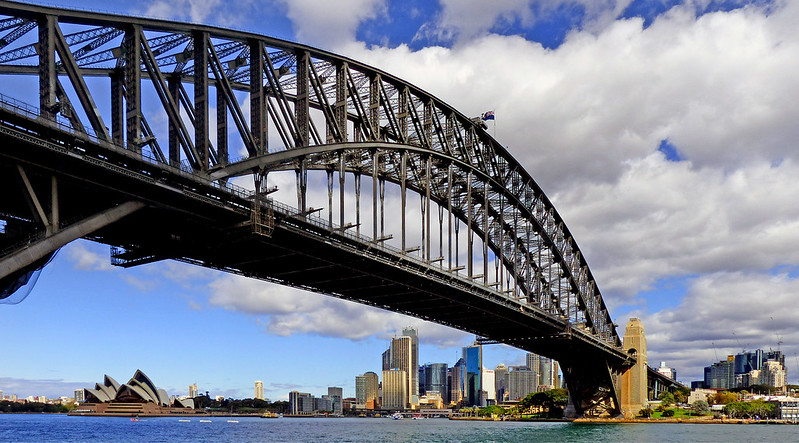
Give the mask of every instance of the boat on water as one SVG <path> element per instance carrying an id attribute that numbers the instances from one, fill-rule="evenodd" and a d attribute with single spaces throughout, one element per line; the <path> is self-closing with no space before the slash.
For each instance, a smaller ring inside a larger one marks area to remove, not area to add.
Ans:
<path id="1" fill-rule="evenodd" d="M 177 421 L 182 422 L 191 422 L 191 420 L 189 419 L 180 419 Z"/>
<path id="2" fill-rule="evenodd" d="M 414 420 L 421 420 L 426 418 L 420 414 L 416 414 L 412 416 L 413 421 Z"/>
<path id="3" fill-rule="evenodd" d="M 390 416 L 393 420 L 401 420 L 404 418 L 402 414 L 398 413 L 395 413 Z"/>
<path id="4" fill-rule="evenodd" d="M 279 418 L 282 416 L 272 412 L 267 412 L 263 414 L 262 413 L 261 418 Z"/>
<path id="5" fill-rule="evenodd" d="M 206 419 L 200 419 L 202 420 L 198 420 L 202 423 L 210 423 L 213 421 Z"/>
<path id="6" fill-rule="evenodd" d="M 229 420 L 231 419 L 227 420 L 228 423 L 239 423 L 239 420 Z"/>
<path id="7" fill-rule="evenodd" d="M 141 420 L 137 417 L 133 417 L 129 419 L 131 420 L 129 421 L 135 421 L 137 422 Z"/>

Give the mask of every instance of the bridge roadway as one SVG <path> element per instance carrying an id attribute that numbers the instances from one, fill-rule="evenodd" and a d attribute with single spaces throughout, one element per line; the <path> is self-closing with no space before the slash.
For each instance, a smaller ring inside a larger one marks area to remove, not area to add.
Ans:
<path id="1" fill-rule="evenodd" d="M 5 32 L 0 53 L 0 75 L 38 76 L 40 101 L 37 108 L 0 96 L 0 186 L 5 190 L 0 207 L 0 299 L 8 296 L 60 247 L 80 237 L 112 246 L 112 263 L 125 267 L 172 259 L 301 288 L 429 320 L 559 360 L 576 415 L 604 410 L 619 414 L 618 376 L 634 361 L 625 352 L 585 260 L 557 211 L 521 165 L 474 121 L 424 91 L 389 74 L 339 56 L 297 44 L 245 33 L 204 26 L 59 9 L 0 0 L 0 30 Z M 361 175 L 371 176 L 373 208 L 372 238 L 345 223 L 345 175 L 355 176 L 357 197 Z M 264 176 L 271 171 L 297 172 L 297 209 L 268 198 Z M 321 218 L 306 206 L 307 170 L 325 171 L 328 179 L 329 217 Z M 416 194 L 422 204 L 422 254 L 406 241 L 406 189 Z M 385 181 L 400 188 L 402 229 L 386 236 L 383 229 Z M 98 81 L 84 82 L 89 75 L 110 79 L 111 115 L 102 115 L 93 96 Z M 228 157 L 227 118 L 234 120 L 248 158 L 235 162 Z M 455 246 L 431 256 L 432 211 L 439 210 L 439 239 L 453 236 Z M 163 108 L 148 114 L 142 106 L 142 76 L 148 76 Z M 215 88 L 218 136 L 214 147 L 209 138 L 209 84 Z M 258 194 L 227 184 L 231 177 L 252 173 Z M 339 172 L 340 223 L 333 224 L 333 173 Z M 233 89 L 249 93 L 250 121 L 246 122 Z M 458 267 L 458 226 L 465 230 L 465 271 Z M 156 133 L 147 123 L 167 115 L 169 134 Z M 268 146 L 267 129 L 278 133 L 284 146 Z M 497 258 L 497 274 L 489 278 L 489 262 Z M 37 43 L 21 37 L 37 28 Z M 399 250 L 384 240 L 397 234 Z M 182 84 L 193 84 L 194 102 Z M 168 142 L 168 153 L 157 141 Z"/>

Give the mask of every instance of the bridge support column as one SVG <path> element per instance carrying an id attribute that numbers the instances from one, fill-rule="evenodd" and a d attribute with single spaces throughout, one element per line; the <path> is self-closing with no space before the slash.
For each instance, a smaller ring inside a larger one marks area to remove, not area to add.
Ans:
<path id="1" fill-rule="evenodd" d="M 604 415 L 617 416 L 620 412 L 619 392 L 617 388 L 620 371 L 613 367 L 603 358 L 599 356 L 584 356 L 578 360 L 559 360 L 569 394 L 569 400 L 564 415 L 571 418 L 586 416 L 599 416 Z"/>
<path id="2" fill-rule="evenodd" d="M 642 322 L 637 318 L 631 318 L 627 323 L 623 340 L 623 346 L 625 350 L 636 358 L 636 363 L 624 372 L 621 378 L 621 402 L 622 412 L 625 417 L 634 417 L 639 411 L 647 406 L 648 397 L 647 392 L 648 379 L 647 370 L 647 350 L 644 330 Z"/>

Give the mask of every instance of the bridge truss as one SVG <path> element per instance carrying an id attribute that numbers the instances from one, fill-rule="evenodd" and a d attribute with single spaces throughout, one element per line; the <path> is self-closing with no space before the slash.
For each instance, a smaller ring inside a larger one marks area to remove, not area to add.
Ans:
<path id="1" fill-rule="evenodd" d="M 0 87 L 0 136 L 15 148 L 0 148 L 3 187 L 23 190 L 0 206 L 0 218 L 5 224 L 0 240 L 0 287 L 13 288 L 46 262 L 57 247 L 82 236 L 111 245 L 113 263 L 127 267 L 170 258 L 273 281 L 389 309 L 474 332 L 484 337 L 559 359 L 578 415 L 601 408 L 619 412 L 615 378 L 630 362 L 583 254 L 553 205 L 524 168 L 486 132 L 479 119 L 471 119 L 416 86 L 356 61 L 303 45 L 244 32 L 191 24 L 60 9 L 0 1 L 0 73 L 12 78 L 35 79 L 39 103 L 31 108 L 8 97 L 15 91 Z M 269 176 L 294 174 L 297 205 L 270 198 Z M 257 251 L 224 229 L 203 231 L 211 219 L 215 226 L 246 226 L 264 245 Z M 326 192 L 327 206 L 320 211 L 309 206 L 309 194 Z M 303 266 L 324 249 L 320 244 L 338 248 L 321 264 Z M 338 260 L 358 262 L 344 274 L 332 264 Z M 253 192 L 231 183 L 252 175 Z M 78 194 L 91 188 L 98 196 L 89 202 Z M 314 173 L 326 180 L 326 189 L 317 189 Z M 462 302 L 463 294 L 475 295 L 479 301 Z M 152 225 L 158 215 L 164 232 Z M 435 298 L 440 304 L 420 307 Z"/>

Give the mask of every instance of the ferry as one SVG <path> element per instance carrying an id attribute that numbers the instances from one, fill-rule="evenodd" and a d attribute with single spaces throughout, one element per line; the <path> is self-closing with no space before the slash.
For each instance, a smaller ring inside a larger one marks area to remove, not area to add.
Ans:
<path id="1" fill-rule="evenodd" d="M 393 420 L 401 420 L 404 418 L 402 414 L 398 413 L 395 413 L 390 416 Z"/>

